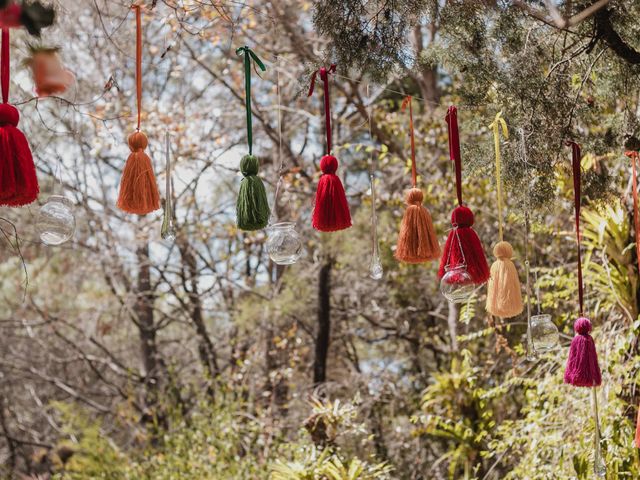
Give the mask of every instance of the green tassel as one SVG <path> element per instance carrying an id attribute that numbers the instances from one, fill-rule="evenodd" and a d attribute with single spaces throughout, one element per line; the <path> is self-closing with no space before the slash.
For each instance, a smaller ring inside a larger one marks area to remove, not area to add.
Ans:
<path id="1" fill-rule="evenodd" d="M 240 169 L 244 177 L 241 184 L 237 201 L 237 225 L 241 230 L 250 231 L 262 229 L 266 227 L 268 223 L 270 215 L 270 211 L 265 188 L 261 179 L 257 176 L 259 168 L 259 161 L 254 155 L 247 155 L 242 158 L 240 165 Z"/>

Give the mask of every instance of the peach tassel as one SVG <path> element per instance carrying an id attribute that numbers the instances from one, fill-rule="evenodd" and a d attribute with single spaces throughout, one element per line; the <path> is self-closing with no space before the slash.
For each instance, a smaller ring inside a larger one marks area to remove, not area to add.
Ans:
<path id="1" fill-rule="evenodd" d="M 513 252 L 512 246 L 507 241 L 501 241 L 495 245 L 493 252 L 497 259 L 492 265 L 490 271 L 490 278 L 488 284 L 486 310 L 493 315 L 503 318 L 509 318 L 519 315 L 523 310 L 523 304 L 518 273 L 514 264 L 511 259 Z"/>
<path id="2" fill-rule="evenodd" d="M 490 126 L 493 130 L 496 161 L 497 210 L 499 226 L 499 236 L 500 240 L 495 246 L 493 251 L 497 259 L 491 266 L 486 303 L 486 311 L 492 315 L 502 318 L 509 318 L 519 315 L 524 309 L 521 292 L 521 286 L 517 270 L 511 258 L 513 254 L 513 249 L 511 245 L 503 240 L 502 209 L 501 161 L 500 148 L 500 128 L 502 130 L 504 137 L 508 139 L 508 132 L 506 124 L 500 111 Z"/>

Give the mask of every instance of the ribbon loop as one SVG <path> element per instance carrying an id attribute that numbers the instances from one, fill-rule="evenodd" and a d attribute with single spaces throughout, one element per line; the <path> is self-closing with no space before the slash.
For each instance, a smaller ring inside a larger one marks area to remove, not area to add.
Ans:
<path id="1" fill-rule="evenodd" d="M 499 224 L 499 235 L 500 241 L 504 241 L 503 234 L 503 206 L 502 191 L 501 168 L 500 132 L 501 129 L 505 139 L 508 139 L 508 129 L 505 121 L 502 117 L 502 110 L 496 114 L 493 122 L 488 126 L 493 130 L 495 157 L 496 174 L 497 196 L 497 204 Z"/>
<path id="2" fill-rule="evenodd" d="M 576 235 L 578 250 L 578 287 L 579 293 L 580 315 L 584 316 L 584 302 L 583 283 L 581 259 L 580 210 L 581 212 L 581 148 L 579 144 L 573 141 L 567 141 L 566 145 L 572 147 L 572 166 L 573 174 L 574 194 L 575 216 Z"/>
<path id="3" fill-rule="evenodd" d="M 447 123 L 448 131 L 449 147 L 450 159 L 455 163 L 456 189 L 458 203 L 461 207 L 463 203 L 462 200 L 461 167 L 461 159 L 459 133 L 457 115 L 457 108 L 454 106 L 449 106 L 445 119 Z"/>
<path id="4" fill-rule="evenodd" d="M 417 182 L 417 169 L 416 165 L 415 144 L 414 127 L 412 109 L 412 96 L 408 95 L 404 99 L 401 106 L 401 110 L 405 111 L 408 105 L 409 109 L 409 126 L 410 134 L 411 156 L 412 184 L 412 188 L 416 188 Z"/>
<path id="5" fill-rule="evenodd" d="M 324 95 L 325 124 L 327 145 L 327 154 L 331 154 L 332 150 L 331 131 L 331 118 L 330 107 L 329 84 L 329 74 L 334 74 L 336 71 L 336 64 L 331 64 L 329 68 L 323 67 L 312 73 L 308 97 L 313 94 L 317 77 L 319 75 L 323 83 Z"/>
<path id="6" fill-rule="evenodd" d="M 245 89 L 245 104 L 246 112 L 247 134 L 247 138 L 249 150 L 249 155 L 252 155 L 253 138 L 252 131 L 252 120 L 251 97 L 251 60 L 253 60 L 258 67 L 263 71 L 267 71 L 265 65 L 253 51 L 250 47 L 246 46 L 236 48 L 236 54 L 239 56 L 244 56 Z"/>

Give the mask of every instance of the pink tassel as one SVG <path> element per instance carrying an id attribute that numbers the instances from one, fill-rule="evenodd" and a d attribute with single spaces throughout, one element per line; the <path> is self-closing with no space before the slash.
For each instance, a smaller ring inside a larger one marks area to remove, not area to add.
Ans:
<path id="1" fill-rule="evenodd" d="M 590 334 L 592 327 L 590 320 L 581 316 L 574 322 L 574 329 L 576 334 L 571 343 L 569 354 L 564 375 L 564 382 L 574 386 L 585 387 L 595 387 L 601 385 L 601 373 L 599 365 L 594 341 Z"/>

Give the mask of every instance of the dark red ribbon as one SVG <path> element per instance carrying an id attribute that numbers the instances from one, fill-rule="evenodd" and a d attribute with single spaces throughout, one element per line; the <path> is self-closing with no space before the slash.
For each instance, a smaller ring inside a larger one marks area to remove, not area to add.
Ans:
<path id="1" fill-rule="evenodd" d="M 584 312 L 584 302 L 583 283 L 581 259 L 580 224 L 581 196 L 581 148 L 579 144 L 573 141 L 567 141 L 566 145 L 572 147 L 572 162 L 574 193 L 575 217 L 576 234 L 578 250 L 578 284 L 580 311 L 580 315 L 583 316 Z"/>
<path id="2" fill-rule="evenodd" d="M 450 106 L 445 117 L 448 128 L 448 134 L 450 158 L 455 164 L 456 187 L 457 199 L 460 206 L 462 205 L 462 195 L 461 172 L 461 159 L 459 133 L 457 115 L 457 108 L 454 106 Z"/>
<path id="3" fill-rule="evenodd" d="M 2 31 L 2 38 L 0 54 L 0 78 L 3 103 L 8 103 L 10 76 L 10 49 L 9 28 L 3 26 Z"/>
<path id="4" fill-rule="evenodd" d="M 628 151 L 624 154 L 631 159 L 632 169 L 632 191 L 633 203 L 634 223 L 636 246 L 636 253 L 637 261 L 640 267 L 640 220 L 638 214 L 638 199 L 637 176 L 637 166 L 638 152 L 634 151 Z"/>
<path id="5" fill-rule="evenodd" d="M 328 69 L 323 67 L 313 73 L 311 77 L 311 81 L 308 96 L 312 95 L 314 91 L 317 75 L 319 74 L 323 83 L 324 93 L 325 128 L 326 129 L 327 149 L 327 153 L 331 154 L 332 149 L 331 134 L 331 119 L 330 108 L 329 85 L 329 80 L 328 75 L 336 72 L 336 65 L 332 64 Z"/>

